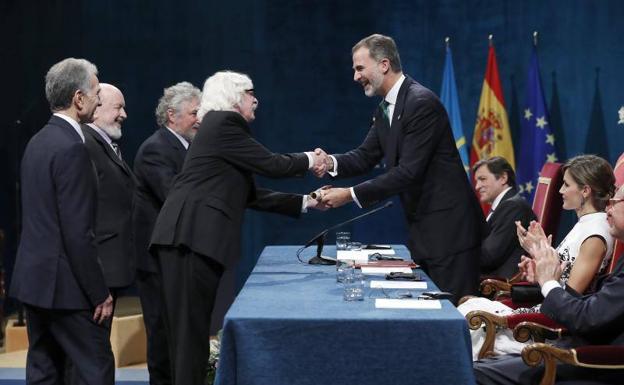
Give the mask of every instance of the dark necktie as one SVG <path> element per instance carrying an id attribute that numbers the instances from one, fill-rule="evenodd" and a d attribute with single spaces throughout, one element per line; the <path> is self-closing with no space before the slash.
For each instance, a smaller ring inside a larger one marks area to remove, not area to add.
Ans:
<path id="1" fill-rule="evenodd" d="M 389 109 L 389 105 L 390 103 L 384 99 L 380 104 L 380 107 L 382 111 L 385 118 L 387 119 L 389 125 L 391 123 L 390 120 Z"/>
<path id="2" fill-rule="evenodd" d="M 116 142 L 111 142 L 111 145 L 115 153 L 119 158 L 120 160 L 122 159 L 121 152 L 119 146 Z"/>

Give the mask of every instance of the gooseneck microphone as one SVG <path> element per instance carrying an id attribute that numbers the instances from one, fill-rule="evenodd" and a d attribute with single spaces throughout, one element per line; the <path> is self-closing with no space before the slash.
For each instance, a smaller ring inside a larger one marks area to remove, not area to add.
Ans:
<path id="1" fill-rule="evenodd" d="M 321 256 L 324 245 L 325 238 L 329 231 L 334 230 L 340 227 L 365 217 L 384 209 L 393 205 L 393 201 L 389 201 L 382 206 L 381 206 L 362 214 L 332 226 L 322 231 L 311 239 L 301 248 L 297 252 L 297 258 L 300 259 L 300 253 L 306 248 L 315 243 L 317 244 L 317 249 L 316 256 L 312 258 L 308 261 L 309 264 L 320 265 L 331 265 L 336 264 L 336 260 Z"/>

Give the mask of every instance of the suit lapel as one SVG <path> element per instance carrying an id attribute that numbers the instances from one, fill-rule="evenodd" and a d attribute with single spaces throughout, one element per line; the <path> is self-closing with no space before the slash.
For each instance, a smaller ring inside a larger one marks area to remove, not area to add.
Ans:
<path id="1" fill-rule="evenodd" d="M 393 113 L 392 122 L 390 126 L 388 139 L 387 142 L 387 148 L 385 151 L 388 164 L 390 167 L 395 166 L 398 162 L 397 156 L 399 143 L 402 130 L 401 119 L 403 113 L 407 91 L 412 81 L 407 75 L 400 88 Z"/>
<path id="2" fill-rule="evenodd" d="M 497 206 L 497 209 L 493 211 L 493 212 L 487 223 L 492 223 L 494 219 L 498 216 L 499 210 L 498 210 L 503 202 L 513 197 L 518 193 L 516 189 L 512 187 L 511 189 L 504 194 L 501 200 Z"/>
<path id="3" fill-rule="evenodd" d="M 109 144 L 102 138 L 100 134 L 96 132 L 93 128 L 87 125 L 82 125 L 83 132 L 85 135 L 89 135 L 104 149 L 107 156 L 121 168 L 127 175 L 132 175 L 129 169 L 123 160 L 120 159 Z"/>

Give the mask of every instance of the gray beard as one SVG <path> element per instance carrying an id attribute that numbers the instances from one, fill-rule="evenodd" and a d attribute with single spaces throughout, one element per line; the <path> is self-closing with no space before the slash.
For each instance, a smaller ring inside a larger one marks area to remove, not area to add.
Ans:
<path id="1" fill-rule="evenodd" d="M 113 140 L 117 140 L 121 138 L 122 137 L 122 133 L 121 128 L 113 126 L 100 126 L 101 129 Z"/>

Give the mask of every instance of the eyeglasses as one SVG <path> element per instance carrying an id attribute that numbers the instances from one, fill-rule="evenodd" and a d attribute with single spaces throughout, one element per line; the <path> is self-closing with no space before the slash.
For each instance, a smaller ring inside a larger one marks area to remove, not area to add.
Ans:
<path id="1" fill-rule="evenodd" d="M 621 202 L 624 201 L 624 198 L 620 199 L 612 198 L 613 199 L 609 199 L 607 203 L 607 207 L 612 207 L 616 205 L 616 204 Z"/>

